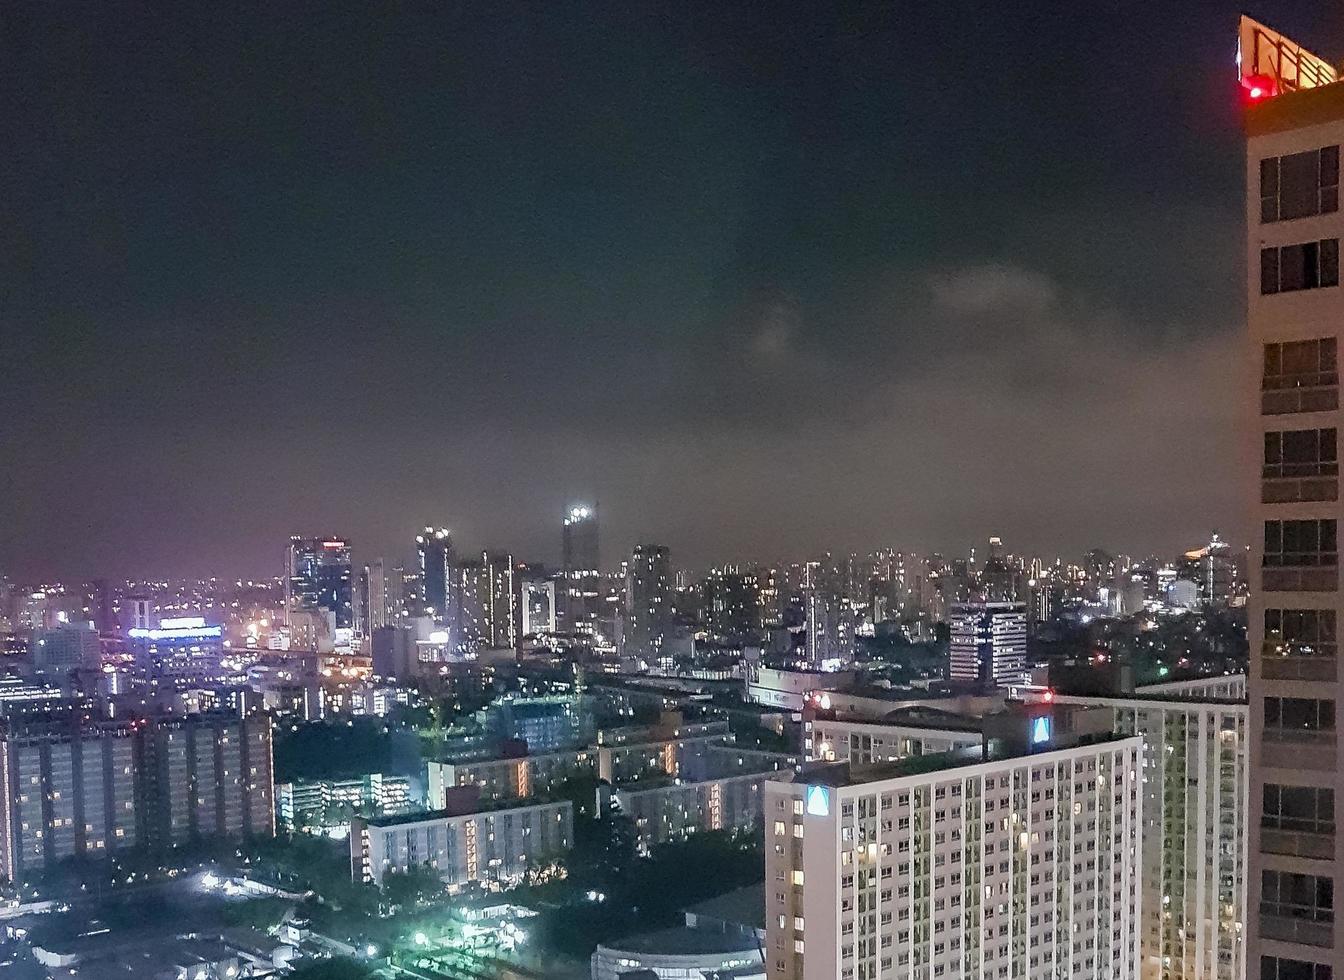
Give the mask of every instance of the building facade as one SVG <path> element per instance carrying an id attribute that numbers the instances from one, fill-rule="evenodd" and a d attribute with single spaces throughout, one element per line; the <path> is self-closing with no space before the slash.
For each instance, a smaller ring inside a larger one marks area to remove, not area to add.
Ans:
<path id="1" fill-rule="evenodd" d="M 529 868 L 540 862 L 562 857 L 573 844 L 573 806 L 568 800 L 519 806 L 457 815 L 440 812 L 381 818 L 354 818 L 349 836 L 352 878 L 380 885 L 390 871 L 404 872 L 413 867 L 427 866 L 435 870 L 453 892 L 474 884 L 500 886 L 517 883 Z"/>
<path id="2" fill-rule="evenodd" d="M 952 682 L 968 686 L 997 687 L 1020 683 L 1026 675 L 1026 606 L 1016 602 L 973 602 L 956 604 L 951 611 L 951 638 L 949 650 L 949 677 Z"/>
<path id="3" fill-rule="evenodd" d="M 1139 843 L 1141 812 L 1141 740 L 1130 736 L 979 763 L 962 753 L 866 768 L 837 763 L 792 782 L 769 781 L 765 789 L 767 973 L 770 980 L 875 980 L 880 977 L 1004 978 L 1130 978 L 1138 975 Z"/>
<path id="4" fill-rule="evenodd" d="M 1247 961 L 1269 980 L 1344 976 L 1344 932 L 1333 902 L 1344 859 L 1335 825 L 1335 803 L 1344 788 L 1337 720 L 1341 695 L 1336 633 L 1341 604 L 1338 553 L 1339 336 L 1344 325 L 1344 296 L 1339 289 L 1339 149 L 1344 140 L 1344 91 L 1333 68 L 1269 29 L 1243 17 L 1239 40 L 1239 60 L 1246 111 L 1247 320 L 1258 411 L 1248 435 L 1263 463 L 1252 504 L 1261 533 L 1249 560 L 1250 719 L 1251 747 Z"/>
<path id="5" fill-rule="evenodd" d="M 1240 980 L 1246 976 L 1247 866 L 1249 767 L 1248 709 L 1244 700 L 1191 700 L 1188 687 L 1176 698 L 1143 687 L 1130 696 L 1095 698 L 1056 695 L 1056 703 L 1096 705 L 1112 709 L 1117 733 L 1140 736 L 1144 744 L 1141 955 L 1143 980 Z M 1229 686 L 1217 681 L 1209 686 L 1218 689 Z"/>
<path id="6" fill-rule="evenodd" d="M 291 537 L 288 548 L 285 584 L 285 604 L 287 613 L 322 610 L 330 614 L 336 629 L 352 629 L 355 617 L 350 542 L 338 537 L 306 538 L 296 535 Z"/>

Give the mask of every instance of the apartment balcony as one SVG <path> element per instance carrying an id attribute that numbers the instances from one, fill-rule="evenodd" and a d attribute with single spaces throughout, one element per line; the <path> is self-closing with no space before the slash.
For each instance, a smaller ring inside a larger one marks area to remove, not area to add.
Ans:
<path id="1" fill-rule="evenodd" d="M 1278 565 L 1265 565 L 1262 569 L 1262 590 L 1269 592 L 1338 592 L 1338 579 L 1337 556 L 1329 555 L 1329 563 Z"/>
<path id="2" fill-rule="evenodd" d="M 1293 769 L 1333 772 L 1336 765 L 1336 753 L 1333 733 L 1314 733 L 1326 737 L 1319 739 L 1305 739 L 1285 737 L 1285 729 L 1266 729 L 1261 744 L 1261 765 L 1270 768 Z M 1287 731 L 1288 736 L 1299 735 L 1297 731 Z"/>
<path id="3" fill-rule="evenodd" d="M 1338 478 L 1335 476 L 1306 478 L 1266 478 L 1262 480 L 1261 493 L 1261 501 L 1266 504 L 1321 501 L 1334 501 L 1338 499 Z"/>
<path id="4" fill-rule="evenodd" d="M 1260 835 L 1260 853 L 1319 859 L 1333 860 L 1335 852 L 1335 841 L 1333 835 L 1262 827 Z"/>
<path id="5" fill-rule="evenodd" d="M 1279 415 L 1311 412 L 1334 411 L 1338 409 L 1338 375 L 1332 372 L 1319 372 L 1311 374 L 1285 375 L 1265 378 L 1262 393 L 1262 415 Z"/>
<path id="6" fill-rule="evenodd" d="M 1261 938 L 1323 948 L 1333 948 L 1333 922 L 1319 922 L 1303 917 L 1274 915 L 1262 912 L 1260 918 L 1260 932 Z"/>
<path id="7" fill-rule="evenodd" d="M 1332 653 L 1328 656 L 1319 655 L 1307 656 L 1285 656 L 1278 652 L 1281 647 L 1272 647 L 1267 643 L 1261 659 L 1261 676 L 1267 680 L 1291 680 L 1333 682 L 1337 679 L 1336 660 Z"/>

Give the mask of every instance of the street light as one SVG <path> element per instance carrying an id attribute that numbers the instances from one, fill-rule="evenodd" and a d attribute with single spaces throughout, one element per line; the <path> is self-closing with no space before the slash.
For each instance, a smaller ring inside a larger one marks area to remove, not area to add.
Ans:
<path id="1" fill-rule="evenodd" d="M 414 936 L 414 942 L 418 945 L 422 946 L 427 944 L 428 938 L 424 932 L 417 932 Z"/>

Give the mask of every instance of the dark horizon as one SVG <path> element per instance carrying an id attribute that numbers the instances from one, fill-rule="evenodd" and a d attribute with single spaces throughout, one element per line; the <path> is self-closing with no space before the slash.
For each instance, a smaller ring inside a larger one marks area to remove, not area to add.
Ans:
<path id="1" fill-rule="evenodd" d="M 427 521 L 452 527 L 462 543 L 553 563 L 570 501 L 601 501 L 603 564 L 614 565 L 638 540 L 665 543 L 683 567 L 889 546 L 930 553 L 999 533 L 1009 551 L 1080 556 L 1094 545 L 1139 556 L 1198 546 L 1213 530 L 1244 544 L 1244 309 L 1243 145 L 1233 56 L 1238 5 L 1212 1 L 1088 10 L 1051 0 L 1025 16 L 994 5 L 515 7 L 441 6 L 384 18 L 358 7 L 234 10 L 191 1 L 160 10 L 26 6 L 8 10 L 2 118 L 11 139 L 0 236 L 0 318 L 7 371 L 0 393 L 0 573 L 17 580 L 256 575 L 279 564 L 289 534 L 334 531 L 350 537 L 358 558 L 408 559 L 413 534 Z M 1344 56 L 1344 9 L 1266 0 L 1248 12 L 1337 61 Z"/>

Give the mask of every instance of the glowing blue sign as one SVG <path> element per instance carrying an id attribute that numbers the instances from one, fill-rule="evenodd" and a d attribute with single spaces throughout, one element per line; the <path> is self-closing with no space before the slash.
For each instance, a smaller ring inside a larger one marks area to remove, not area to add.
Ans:
<path id="1" fill-rule="evenodd" d="M 820 786 L 810 786 L 806 792 L 806 811 L 808 815 L 825 817 L 829 815 L 829 798 L 827 790 Z"/>
<path id="2" fill-rule="evenodd" d="M 223 630 L 222 626 L 204 626 L 200 627 L 186 627 L 151 629 L 137 628 L 128 629 L 128 634 L 131 638 L 156 640 L 173 639 L 197 639 L 218 638 L 222 636 Z"/>
<path id="3" fill-rule="evenodd" d="M 1048 716 L 1041 716 L 1034 719 L 1032 723 L 1030 740 L 1033 745 L 1048 743 L 1051 737 L 1051 718 Z"/>

